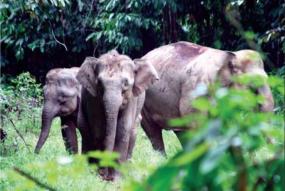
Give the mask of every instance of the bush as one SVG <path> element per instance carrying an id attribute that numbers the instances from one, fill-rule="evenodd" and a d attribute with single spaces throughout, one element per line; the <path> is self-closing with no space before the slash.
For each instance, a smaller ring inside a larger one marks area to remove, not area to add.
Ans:
<path id="1" fill-rule="evenodd" d="M 270 76 L 269 80 L 274 98 L 275 106 L 275 112 L 280 114 L 284 114 L 285 112 L 284 94 L 285 89 L 284 88 L 285 70 L 285 66 L 284 66 L 279 69 L 276 71 L 272 73 L 276 75 L 274 75 Z"/>
<path id="2" fill-rule="evenodd" d="M 40 113 L 43 98 L 41 85 L 37 83 L 34 77 L 30 75 L 30 73 L 26 72 L 19 75 L 15 78 L 10 79 L 6 85 L 1 86 L 0 93 L 1 115 L 2 121 L 7 119 L 12 120 L 20 120 L 24 118 L 28 118 L 31 119 L 26 121 L 33 124 L 22 124 L 22 127 L 26 132 L 27 128 L 33 128 L 38 125 L 39 121 L 39 111 Z"/>

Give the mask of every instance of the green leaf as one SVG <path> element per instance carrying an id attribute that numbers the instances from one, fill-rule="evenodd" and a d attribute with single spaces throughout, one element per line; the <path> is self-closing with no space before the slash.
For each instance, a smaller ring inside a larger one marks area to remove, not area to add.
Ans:
<path id="1" fill-rule="evenodd" d="M 201 111 L 208 111 L 210 109 L 211 105 L 210 101 L 206 98 L 199 98 L 195 100 L 192 102 L 192 107 Z"/>
<path id="2" fill-rule="evenodd" d="M 90 33 L 86 38 L 85 41 L 87 41 L 95 37 L 97 34 L 96 32 L 92 32 L 94 33 Z"/>
<path id="3" fill-rule="evenodd" d="M 166 166 L 156 170 L 148 179 L 147 182 L 148 183 L 144 186 L 146 190 L 160 191 L 162 190 L 166 191 L 169 190 L 173 190 L 171 189 L 175 176 L 176 178 L 178 171 L 179 173 L 179 169 L 167 166 Z"/>
<path id="4" fill-rule="evenodd" d="M 99 166 L 106 167 L 116 167 L 118 166 L 116 162 L 116 161 L 119 157 L 120 156 L 119 153 L 107 151 L 93 151 L 86 154 L 90 157 L 93 157 L 98 159 L 100 160 L 99 162 Z"/>
<path id="5" fill-rule="evenodd" d="M 231 142 L 228 140 L 223 140 L 225 141 L 221 141 L 209 150 L 209 152 L 207 153 L 202 161 L 200 168 L 200 170 L 202 174 L 206 174 L 208 173 L 218 166 L 221 159 L 224 155 L 229 146 L 230 146 Z"/>
<path id="6" fill-rule="evenodd" d="M 243 34 L 246 39 L 251 40 L 255 39 L 256 34 L 252 31 L 245 31 L 244 34 Z"/>
<path id="7" fill-rule="evenodd" d="M 177 156 L 171 160 L 168 164 L 170 166 L 174 166 L 178 167 L 179 166 L 183 166 L 189 164 L 206 153 L 206 152 L 209 148 L 209 144 L 207 143 L 203 143 L 199 145 L 190 152 L 183 152 L 178 156 Z"/>

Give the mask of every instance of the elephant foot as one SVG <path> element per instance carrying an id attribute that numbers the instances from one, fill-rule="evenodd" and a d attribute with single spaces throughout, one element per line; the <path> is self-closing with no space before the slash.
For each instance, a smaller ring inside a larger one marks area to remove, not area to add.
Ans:
<path id="1" fill-rule="evenodd" d="M 78 149 L 68 148 L 66 150 L 69 155 L 74 155 L 78 154 Z"/>
<path id="2" fill-rule="evenodd" d="M 120 175 L 121 174 L 117 171 L 113 169 L 107 168 L 100 168 L 98 171 L 99 174 L 103 180 L 108 181 L 117 181 L 115 180 L 119 179 Z"/>
<path id="3" fill-rule="evenodd" d="M 100 167 L 98 170 L 99 175 L 102 177 L 103 177 L 108 174 L 108 169 L 104 167 Z"/>
<path id="4" fill-rule="evenodd" d="M 102 179 L 106 181 L 114 181 L 114 177 L 111 175 L 105 175 L 107 176 L 103 176 Z"/>
<path id="5" fill-rule="evenodd" d="M 35 154 L 39 154 L 40 150 L 41 149 L 35 148 L 34 152 Z"/>

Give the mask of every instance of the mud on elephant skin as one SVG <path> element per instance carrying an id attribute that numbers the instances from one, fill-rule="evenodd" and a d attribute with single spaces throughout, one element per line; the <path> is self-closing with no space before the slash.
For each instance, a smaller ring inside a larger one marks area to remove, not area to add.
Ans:
<path id="1" fill-rule="evenodd" d="M 77 119 L 78 108 L 80 100 L 81 92 L 81 86 L 76 77 L 80 68 L 74 67 L 72 68 L 61 68 L 53 69 L 48 72 L 46 76 L 46 80 L 44 88 L 44 103 L 42 111 L 42 119 L 41 132 L 35 149 L 35 153 L 39 153 L 49 134 L 52 122 L 55 117 L 60 117 L 61 121 L 61 129 L 62 135 L 65 145 L 67 151 L 71 153 L 77 153 L 78 151 L 77 137 L 76 133 Z"/>
<path id="2" fill-rule="evenodd" d="M 160 80 L 157 82 L 146 91 L 145 103 L 142 112 L 142 126 L 150 140 L 155 150 L 158 150 L 165 154 L 165 150 L 162 135 L 162 129 L 172 128 L 167 126 L 167 120 L 173 118 L 181 117 L 192 112 L 190 105 L 191 99 L 195 99 L 190 95 L 200 82 L 207 85 L 219 79 L 223 85 L 227 87 L 235 84 L 231 80 L 231 76 L 242 74 L 254 75 L 258 74 L 267 78 L 266 72 L 264 71 L 263 62 L 260 56 L 256 51 L 248 50 L 244 50 L 233 52 L 223 51 L 187 42 L 179 42 L 168 45 L 162 46 L 149 52 L 141 58 L 152 64 L 158 72 Z M 272 111 L 274 105 L 270 87 L 266 84 L 264 86 L 256 90 L 257 93 L 264 96 L 266 100 L 260 107 L 261 111 Z M 175 131 L 177 135 L 181 134 L 181 127 L 177 127 Z"/>
<path id="3" fill-rule="evenodd" d="M 82 153 L 94 150 L 99 150 L 116 151 L 121 155 L 117 162 L 121 163 L 131 157 L 132 151 L 135 143 L 136 133 L 136 120 L 140 113 L 144 101 L 145 91 L 154 81 L 158 79 L 155 69 L 147 62 L 143 60 L 131 60 L 128 56 L 120 54 L 117 51 L 113 50 L 97 58 L 91 57 L 87 57 L 81 67 L 77 77 L 78 81 L 82 84 L 82 93 L 78 116 L 78 126 L 82 136 Z M 111 180 L 118 174 L 114 170 L 110 169 L 101 169 L 101 174 L 105 180 Z"/>

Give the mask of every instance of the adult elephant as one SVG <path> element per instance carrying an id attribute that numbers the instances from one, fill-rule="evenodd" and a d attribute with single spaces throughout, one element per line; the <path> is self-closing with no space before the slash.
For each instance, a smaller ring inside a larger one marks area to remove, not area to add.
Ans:
<path id="1" fill-rule="evenodd" d="M 97 58 L 91 57 L 87 57 L 81 67 L 77 77 L 78 81 L 82 84 L 82 98 L 78 115 L 78 126 L 82 136 L 82 153 L 94 150 L 113 151 L 120 153 L 119 163 L 124 161 L 131 156 L 135 141 L 136 130 L 135 129 L 135 123 L 140 113 L 144 100 L 145 95 L 144 91 L 152 84 L 154 80 L 158 79 L 157 74 L 152 65 L 142 60 L 131 60 L 128 56 L 119 54 L 117 51 L 113 50 Z M 117 173 L 111 169 L 104 169 L 100 171 L 102 176 L 106 180 L 113 180 Z"/>
<path id="2" fill-rule="evenodd" d="M 162 46 L 147 53 L 142 59 L 152 63 L 159 75 L 160 80 L 157 82 L 146 91 L 146 98 L 142 113 L 142 126 L 150 140 L 155 150 L 158 150 L 165 154 L 165 150 L 162 135 L 162 129 L 171 129 L 177 133 L 181 132 L 181 127 L 169 128 L 166 120 L 173 118 L 181 117 L 192 112 L 189 102 L 194 98 L 190 95 L 199 83 L 209 84 L 214 82 L 218 77 L 223 85 L 228 87 L 232 85 L 231 76 L 246 73 L 251 75 L 256 74 L 267 77 L 266 73 L 264 69 L 262 60 L 257 52 L 250 50 L 245 50 L 234 52 L 228 52 L 202 46 L 188 42 L 178 42 L 168 45 Z M 257 90 L 257 93 L 263 95 L 266 99 L 261 108 L 262 111 L 272 111 L 274 106 L 271 91 L 267 84 Z"/>
<path id="3" fill-rule="evenodd" d="M 46 80 L 44 88 L 44 103 L 42 111 L 42 121 L 41 132 L 35 149 L 35 153 L 39 153 L 49 134 L 52 122 L 55 117 L 60 117 L 61 121 L 61 130 L 63 139 L 65 144 L 66 150 L 72 153 L 77 153 L 78 151 L 77 137 L 76 133 L 77 119 L 78 108 L 80 100 L 81 85 L 76 78 L 79 68 L 75 67 L 71 68 L 63 68 L 53 69 L 48 72 L 46 76 Z"/>

